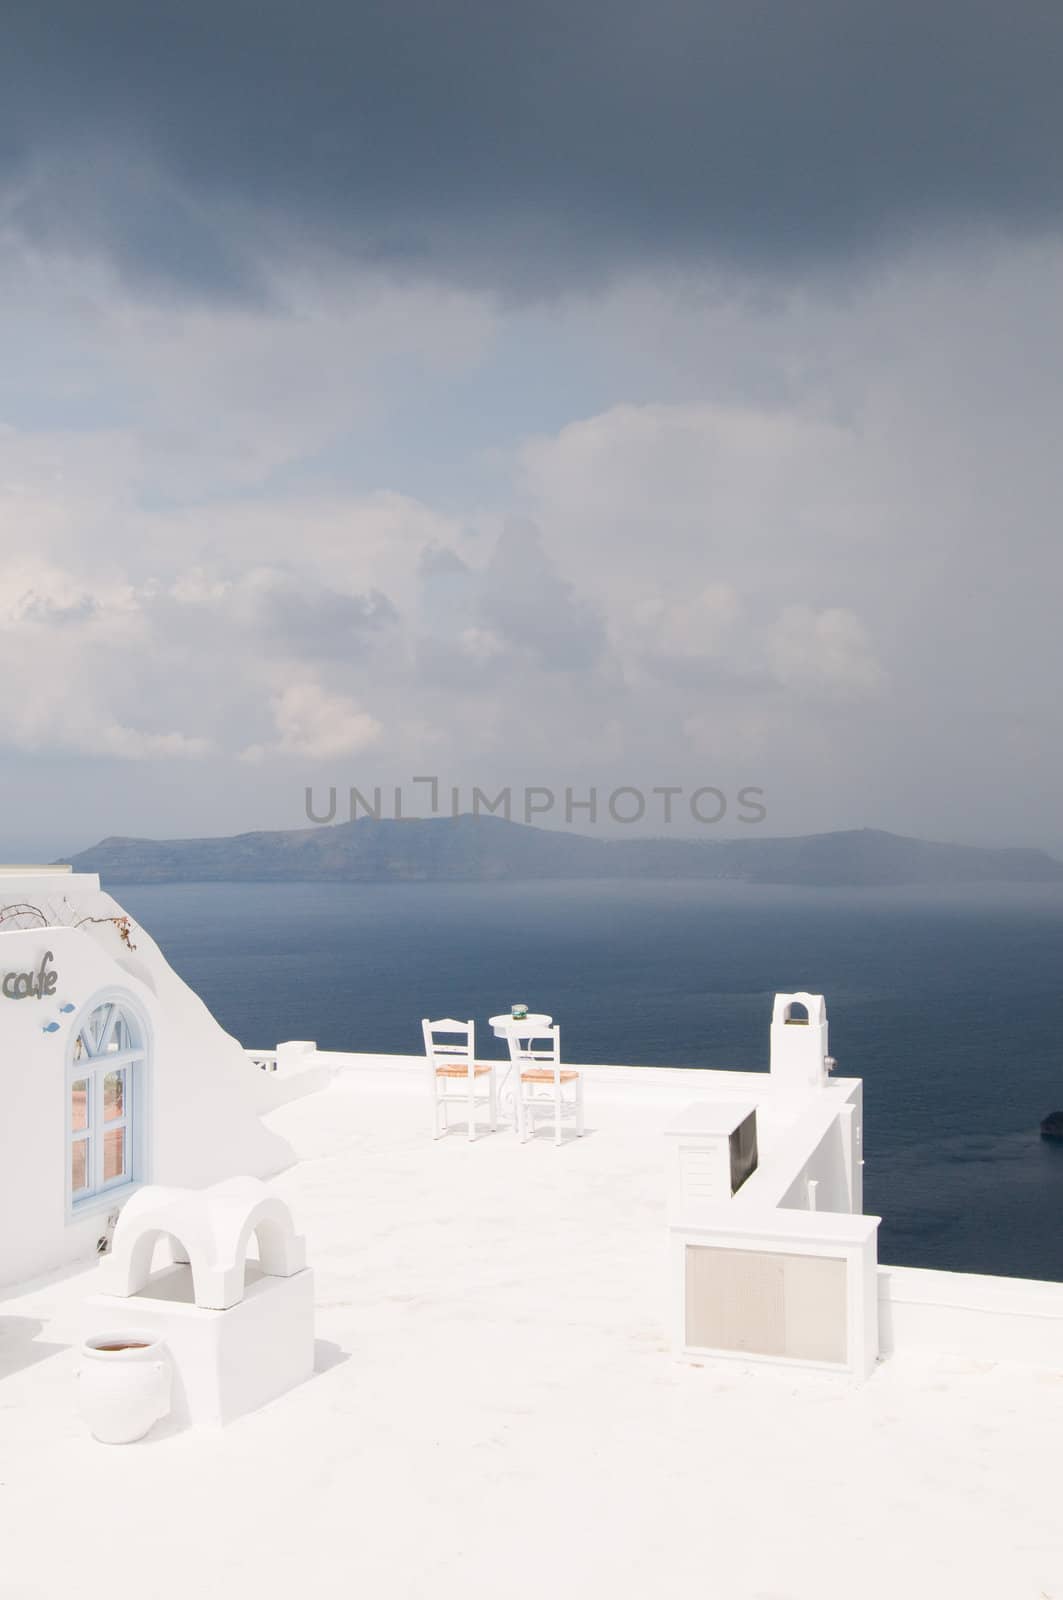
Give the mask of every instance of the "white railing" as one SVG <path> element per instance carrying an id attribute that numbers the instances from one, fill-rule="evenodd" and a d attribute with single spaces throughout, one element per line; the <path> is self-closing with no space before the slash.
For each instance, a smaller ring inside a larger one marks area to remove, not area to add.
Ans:
<path id="1" fill-rule="evenodd" d="M 254 1100 L 261 1115 L 270 1111 L 289 1100 L 313 1093 L 327 1086 L 333 1075 L 333 1065 L 326 1056 L 319 1054 L 313 1041 L 285 1041 L 270 1049 L 244 1048 L 244 1056 L 254 1070 Z"/>
<path id="2" fill-rule="evenodd" d="M 257 1050 L 245 1048 L 245 1054 L 252 1065 L 264 1072 L 277 1072 L 277 1050 Z"/>

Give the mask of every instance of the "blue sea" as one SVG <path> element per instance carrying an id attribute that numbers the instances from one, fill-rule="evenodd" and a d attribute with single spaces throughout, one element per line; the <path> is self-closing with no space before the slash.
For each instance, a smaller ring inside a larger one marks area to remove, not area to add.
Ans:
<path id="1" fill-rule="evenodd" d="M 837 1071 L 865 1079 L 865 1209 L 882 1216 L 880 1259 L 889 1263 L 1063 1280 L 1063 1147 L 1040 1140 L 1039 1119 L 1063 1105 L 1063 891 L 1060 887 L 858 891 L 759 888 L 734 884 L 617 882 L 484 885 L 200 885 L 119 887 L 116 897 L 158 940 L 172 963 L 241 1042 L 261 1049 L 287 1038 L 310 1038 L 326 1049 L 416 1053 L 421 1049 L 420 1018 L 425 1015 L 473 1016 L 482 1024 L 479 1053 L 498 1052 L 485 1019 L 519 1000 L 561 1022 L 564 1055 L 574 1061 L 765 1070 L 772 994 L 799 988 L 826 994 Z"/>

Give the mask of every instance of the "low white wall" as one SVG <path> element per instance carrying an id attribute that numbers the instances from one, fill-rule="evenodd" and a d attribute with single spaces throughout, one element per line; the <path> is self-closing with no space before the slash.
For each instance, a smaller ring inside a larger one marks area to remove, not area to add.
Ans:
<path id="1" fill-rule="evenodd" d="M 566 1060 L 564 1065 L 580 1072 L 588 1084 L 600 1084 L 638 1099 L 657 1098 L 686 1101 L 709 1093 L 716 1099 L 728 1097 L 741 1102 L 770 1093 L 770 1080 L 767 1073 L 730 1071 L 698 1068 L 674 1068 L 627 1065 L 589 1065 Z M 424 1054 L 391 1054 L 360 1052 L 316 1051 L 315 1060 L 332 1066 L 338 1074 L 356 1073 L 360 1076 L 388 1074 L 394 1082 L 403 1078 L 425 1087 L 426 1060 Z M 504 1074 L 510 1067 L 509 1056 L 498 1054 L 493 1057 L 498 1071 Z M 476 1052 L 480 1058 L 491 1059 L 491 1052 L 481 1048 Z"/>
<path id="2" fill-rule="evenodd" d="M 259 1114 L 263 1115 L 295 1099 L 304 1097 L 326 1088 L 332 1079 L 334 1070 L 325 1054 L 317 1052 L 314 1042 L 298 1042 L 280 1043 L 274 1050 L 246 1050 L 255 1107 Z"/>
<path id="3" fill-rule="evenodd" d="M 772 1145 L 798 1123 L 802 1110 L 801 1103 L 775 1093 L 768 1073 L 699 1068 L 677 1068 L 615 1064 L 586 1064 L 565 1060 L 565 1065 L 582 1074 L 589 1116 L 595 1095 L 600 1093 L 612 1103 L 655 1104 L 667 1109 L 705 1098 L 743 1103 L 756 1102 L 761 1148 Z M 339 1080 L 355 1074 L 362 1083 L 428 1094 L 425 1055 L 317 1051 L 313 1062 L 328 1066 Z M 860 1088 L 859 1080 L 833 1079 L 817 1097 L 825 1130 L 835 1109 L 850 1103 Z M 502 1076 L 510 1069 L 509 1057 L 495 1056 L 495 1065 Z M 782 1186 L 790 1185 L 799 1156 Z M 479 1048 L 477 1055 L 489 1060 L 492 1052 Z M 809 1144 L 799 1147 L 802 1157 Z"/>
<path id="4" fill-rule="evenodd" d="M 962 1354 L 985 1361 L 1014 1361 L 1063 1370 L 1063 1284 L 923 1269 L 881 1266 L 878 1275 L 880 1345 L 882 1356 L 917 1348 Z"/>

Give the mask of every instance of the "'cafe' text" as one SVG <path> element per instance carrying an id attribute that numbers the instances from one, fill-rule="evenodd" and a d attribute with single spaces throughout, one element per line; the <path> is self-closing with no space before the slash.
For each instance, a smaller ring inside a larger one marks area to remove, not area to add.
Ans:
<path id="1" fill-rule="evenodd" d="M 0 980 L 0 996 L 13 1000 L 32 998 L 43 999 L 54 995 L 58 982 L 57 970 L 48 966 L 53 958 L 52 951 L 47 951 L 37 971 L 7 972 Z"/>

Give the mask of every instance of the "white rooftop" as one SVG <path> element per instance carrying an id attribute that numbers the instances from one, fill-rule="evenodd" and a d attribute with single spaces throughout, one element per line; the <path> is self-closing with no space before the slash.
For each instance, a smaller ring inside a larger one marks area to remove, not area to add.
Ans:
<path id="1" fill-rule="evenodd" d="M 0 1592 L 6 1600 L 51 1600 L 61 1595 L 400 1597 L 712 1596 L 714 1600 L 819 1600 L 908 1596 L 1032 1600 L 1063 1596 L 1058 1467 L 1063 1427 L 1063 1372 L 946 1350 L 900 1350 L 860 1386 L 835 1375 L 727 1361 L 682 1366 L 670 1356 L 663 1133 L 691 1092 L 637 1073 L 639 1093 L 588 1084 L 588 1136 L 557 1151 L 547 1137 L 520 1148 L 508 1130 L 470 1144 L 459 1135 L 433 1143 L 422 1075 L 347 1071 L 328 1089 L 278 1108 L 268 1119 L 303 1158 L 274 1183 L 306 1235 L 316 1275 L 318 1372 L 310 1382 L 219 1432 L 161 1424 L 140 1446 L 107 1448 L 92 1441 L 77 1414 L 74 1379 L 80 1311 L 95 1269 L 74 1271 L 0 1294 Z"/>

